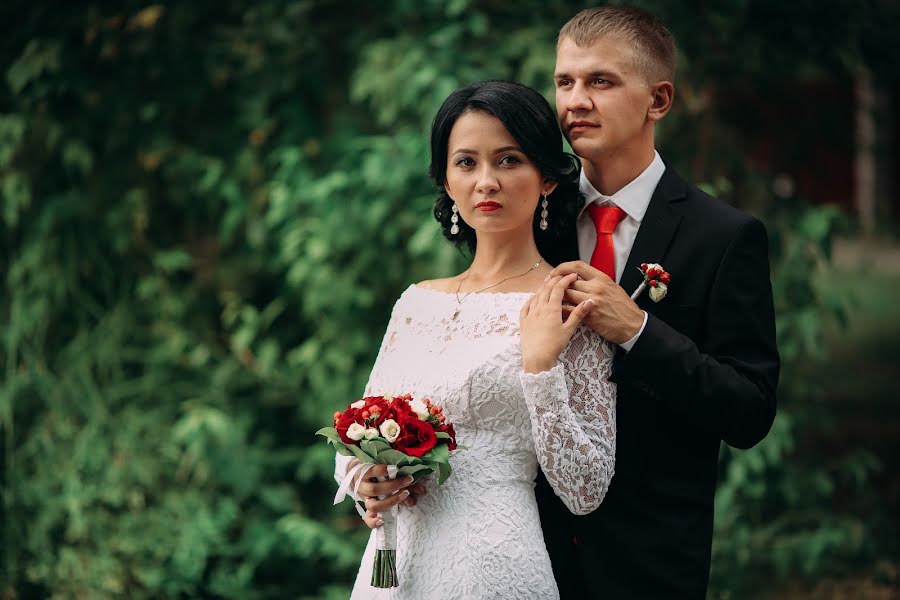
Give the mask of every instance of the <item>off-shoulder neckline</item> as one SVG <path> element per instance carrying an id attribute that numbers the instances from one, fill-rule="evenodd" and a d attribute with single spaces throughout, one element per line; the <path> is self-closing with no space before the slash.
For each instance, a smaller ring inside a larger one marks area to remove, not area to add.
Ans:
<path id="1" fill-rule="evenodd" d="M 531 296 L 535 294 L 535 292 L 527 292 L 511 291 L 509 292 L 462 292 L 462 297 L 467 297 L 471 296 L 476 297 L 507 296 L 511 297 L 522 296 Z M 440 295 L 454 297 L 456 296 L 455 292 L 451 292 L 429 288 L 422 287 L 415 283 L 414 283 L 409 286 L 408 290 L 413 289 Z"/>

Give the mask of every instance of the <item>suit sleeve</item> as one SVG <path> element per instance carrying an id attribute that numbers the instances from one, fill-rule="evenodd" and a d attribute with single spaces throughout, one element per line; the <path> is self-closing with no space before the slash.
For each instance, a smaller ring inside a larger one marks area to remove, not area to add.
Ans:
<path id="1" fill-rule="evenodd" d="M 763 439 L 771 427 L 776 411 L 776 389 L 780 364 L 776 345 L 774 311 L 768 259 L 768 242 L 765 226 L 753 218 L 742 226 L 723 255 L 712 284 L 703 326 L 705 332 L 702 351 L 692 339 L 680 333 L 655 316 L 649 314 L 645 329 L 629 353 L 616 362 L 613 381 L 629 381 L 655 401 L 666 404 L 677 414 L 736 448 L 750 448 Z"/>

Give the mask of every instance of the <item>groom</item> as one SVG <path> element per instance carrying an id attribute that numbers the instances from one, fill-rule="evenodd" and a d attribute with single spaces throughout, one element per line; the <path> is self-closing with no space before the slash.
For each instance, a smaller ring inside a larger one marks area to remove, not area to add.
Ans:
<path id="1" fill-rule="evenodd" d="M 555 76 L 557 109 L 562 130 L 582 162 L 581 188 L 587 202 L 573 232 L 562 238 L 553 275 L 579 274 L 580 278 L 566 294 L 573 305 L 591 296 L 595 307 L 584 323 L 618 346 L 612 379 L 618 384 L 616 472 L 602 506 L 587 516 L 572 516 L 540 476 L 537 493 L 545 538 L 563 600 L 588 598 L 641 599 L 705 598 L 709 575 L 714 499 L 720 441 L 742 450 L 758 443 L 768 433 L 776 412 L 775 392 L 779 369 L 765 227 L 757 220 L 698 190 L 666 165 L 654 148 L 654 127 L 671 109 L 674 95 L 675 47 L 671 34 L 655 16 L 635 8 L 607 7 L 584 10 L 559 31 Z M 672 275 L 667 295 L 656 304 L 646 292 L 633 302 L 629 296 L 642 282 L 641 263 L 659 263 Z"/>

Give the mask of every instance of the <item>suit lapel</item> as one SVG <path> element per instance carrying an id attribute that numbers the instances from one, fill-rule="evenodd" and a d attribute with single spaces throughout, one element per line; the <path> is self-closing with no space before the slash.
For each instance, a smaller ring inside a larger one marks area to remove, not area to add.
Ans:
<path id="1" fill-rule="evenodd" d="M 664 265 L 664 259 L 682 217 L 672 205 L 686 197 L 686 184 L 668 165 L 653 194 L 637 234 L 620 281 L 620 286 L 629 294 L 633 293 L 643 279 L 638 269 L 641 263 L 659 263 Z"/>

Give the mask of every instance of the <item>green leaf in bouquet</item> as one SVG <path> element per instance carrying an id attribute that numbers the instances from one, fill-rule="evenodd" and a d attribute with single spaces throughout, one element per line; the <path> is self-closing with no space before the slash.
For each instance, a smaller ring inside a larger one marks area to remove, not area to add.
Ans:
<path id="1" fill-rule="evenodd" d="M 365 463 L 376 463 L 376 459 L 371 456 L 362 450 L 359 446 L 353 445 L 345 446 L 350 449 L 354 456 L 362 462 Z"/>
<path id="2" fill-rule="evenodd" d="M 425 464 L 419 464 L 417 465 L 409 465 L 399 468 L 397 472 L 398 476 L 412 476 L 414 482 L 432 473 L 433 472 L 433 468 Z"/>
<path id="3" fill-rule="evenodd" d="M 431 461 L 443 463 L 449 463 L 449 450 L 446 444 L 438 444 L 422 457 L 426 462 Z"/>
<path id="4" fill-rule="evenodd" d="M 324 437 L 333 443 L 338 443 L 342 444 L 344 443 L 341 439 L 337 431 L 334 427 L 326 427 L 317 431 L 315 435 L 319 435 Z"/>
<path id="5" fill-rule="evenodd" d="M 452 439 L 451 435 L 445 432 L 436 432 L 435 434 L 438 439 Z"/>
<path id="6" fill-rule="evenodd" d="M 338 453 L 344 456 L 355 456 L 355 455 L 344 442 L 330 442 L 334 447 Z"/>
<path id="7" fill-rule="evenodd" d="M 341 438 L 335 428 L 331 427 L 326 427 L 317 431 L 315 435 L 320 435 L 326 438 L 329 443 L 333 445 L 336 451 L 343 456 L 353 456 L 359 458 L 357 453 L 352 450 L 350 445 L 346 444 Z M 369 460 L 368 462 L 373 462 L 375 461 Z"/>
<path id="8" fill-rule="evenodd" d="M 399 466 L 416 465 L 422 463 L 422 460 L 416 457 L 411 457 L 400 451 L 388 448 L 388 449 L 380 451 L 377 456 L 377 462 L 384 464 L 393 464 Z"/>
<path id="9" fill-rule="evenodd" d="M 438 462 L 439 478 L 438 485 L 442 485 L 450 476 L 452 471 L 451 467 L 448 463 Z"/>
<path id="10" fill-rule="evenodd" d="M 363 440 L 361 443 L 361 447 L 364 451 L 372 456 L 377 456 L 382 451 L 390 448 L 390 444 L 382 438 L 374 438 L 370 440 Z"/>

